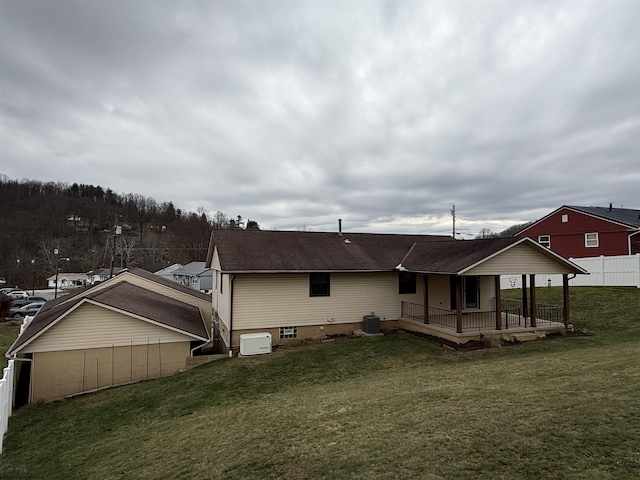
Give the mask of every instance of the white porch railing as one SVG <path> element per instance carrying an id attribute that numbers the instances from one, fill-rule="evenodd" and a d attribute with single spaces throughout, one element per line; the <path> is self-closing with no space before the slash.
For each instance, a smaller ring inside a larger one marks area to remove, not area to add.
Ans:
<path id="1" fill-rule="evenodd" d="M 634 286 L 640 289 L 640 254 L 635 255 L 613 256 L 606 257 L 572 258 L 568 260 L 588 271 L 590 275 L 578 275 L 568 281 L 571 286 Z M 537 274 L 536 279 L 536 286 L 562 286 L 562 275 L 555 275 Z M 521 288 L 521 275 L 502 275 L 501 284 L 501 289 Z"/>
<path id="2" fill-rule="evenodd" d="M 9 360 L 8 366 L 3 369 L 3 376 L 0 380 L 0 453 L 2 453 L 3 441 L 4 435 L 8 429 L 8 421 L 13 409 L 13 397 L 15 364 L 15 360 Z"/>

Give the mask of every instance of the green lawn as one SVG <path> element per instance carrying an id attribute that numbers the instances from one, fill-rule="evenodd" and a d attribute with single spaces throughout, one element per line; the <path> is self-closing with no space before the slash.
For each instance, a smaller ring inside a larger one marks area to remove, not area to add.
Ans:
<path id="1" fill-rule="evenodd" d="M 9 348 L 16 339 L 20 329 L 19 324 L 22 322 L 14 321 L 8 321 L 6 322 L 0 322 L 0 369 L 6 367 L 8 359 L 3 355 Z"/>
<path id="2" fill-rule="evenodd" d="M 370 339 L 344 339 L 329 343 L 276 351 L 268 356 L 226 359 L 198 367 L 173 377 L 108 390 L 48 404 L 20 409 L 11 419 L 1 460 L 0 475 L 74 479 L 146 478 L 151 479 L 386 479 L 409 478 L 432 479 L 538 479 L 637 479 L 640 475 L 640 289 L 575 287 L 571 289 L 572 319 L 577 328 L 595 335 L 529 342 L 514 346 L 453 353 L 435 343 L 403 333 Z M 561 290 L 540 288 L 537 295 L 540 302 L 560 303 Z"/>

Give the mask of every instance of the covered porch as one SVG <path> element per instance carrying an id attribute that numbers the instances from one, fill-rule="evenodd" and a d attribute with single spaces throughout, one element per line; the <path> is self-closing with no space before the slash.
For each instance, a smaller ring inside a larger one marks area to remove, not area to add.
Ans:
<path id="1" fill-rule="evenodd" d="M 457 343 L 465 343 L 471 339 L 479 339 L 486 336 L 506 336 L 511 338 L 517 334 L 534 338 L 553 332 L 565 331 L 570 323 L 569 292 L 569 275 L 586 273 L 583 269 L 533 241 L 521 242 L 505 239 L 492 241 L 457 242 L 443 260 L 436 259 L 433 250 L 414 249 L 399 266 L 402 273 L 415 275 L 417 287 L 414 297 L 401 299 L 400 327 L 446 338 Z M 550 305 L 539 303 L 536 298 L 536 274 L 561 274 L 563 279 L 561 305 Z M 502 298 L 500 275 L 522 275 L 522 288 L 518 299 Z"/>
<path id="2" fill-rule="evenodd" d="M 486 336 L 493 336 L 514 339 L 533 339 L 545 336 L 548 333 L 561 332 L 566 330 L 569 324 L 568 277 L 564 275 L 563 305 L 553 305 L 536 302 L 535 291 L 535 275 L 531 275 L 529 288 L 532 293 L 527 294 L 527 286 L 522 290 L 522 299 L 501 298 L 499 284 L 496 285 L 496 296 L 491 299 L 491 308 L 483 310 L 471 310 L 463 308 L 445 309 L 429 305 L 425 311 L 424 304 L 405 301 L 401 301 L 401 314 L 400 323 L 403 328 L 450 339 L 460 344 Z M 526 276 L 523 275 L 523 284 L 526 285 Z M 460 300 L 456 305 L 465 305 Z"/>

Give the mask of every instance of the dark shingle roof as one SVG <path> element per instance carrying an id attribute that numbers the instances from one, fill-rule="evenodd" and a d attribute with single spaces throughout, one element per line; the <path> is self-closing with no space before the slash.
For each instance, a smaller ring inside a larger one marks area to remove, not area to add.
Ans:
<path id="1" fill-rule="evenodd" d="M 610 207 L 599 207 L 567 206 L 569 208 L 601 218 L 623 224 L 635 228 L 640 228 L 640 209 L 631 209 Z"/>
<path id="2" fill-rule="evenodd" d="M 66 301 L 52 305 L 46 305 L 36 315 L 9 350 L 9 355 L 53 324 L 63 315 L 84 301 L 90 300 L 98 304 L 115 308 L 124 312 L 133 314 L 202 339 L 207 339 L 209 336 L 200 311 L 197 307 L 185 303 L 132 284 L 122 281 L 111 286 L 90 291 L 84 291 L 83 295 L 76 294 L 73 298 L 63 297 Z"/>
<path id="3" fill-rule="evenodd" d="M 223 230 L 216 230 L 212 238 L 217 248 L 222 271 L 230 273 L 267 272 L 381 272 L 398 270 L 400 266 L 409 271 L 427 273 L 458 274 L 478 263 L 518 243 L 528 242 L 539 247 L 540 252 L 554 257 L 558 262 L 565 263 L 577 272 L 583 271 L 567 260 L 530 240 L 515 237 L 459 241 L 449 237 L 421 235 L 363 234 L 347 234 L 304 232 Z"/>
<path id="4" fill-rule="evenodd" d="M 160 262 L 141 267 L 141 268 L 148 272 L 155 273 L 171 265 L 169 262 Z"/>
<path id="5" fill-rule="evenodd" d="M 403 260 L 402 265 L 410 271 L 434 273 L 449 273 L 454 274 L 461 271 L 522 240 L 518 238 L 509 237 L 503 238 L 473 240 L 439 243 L 428 243 L 416 244 Z"/>
<path id="6" fill-rule="evenodd" d="M 214 230 L 212 240 L 217 247 L 222 270 L 226 272 L 311 271 L 337 272 L 344 271 L 391 271 L 415 243 L 455 243 L 454 238 L 442 236 L 345 233 L 341 236 L 336 233 L 250 230 L 228 230 Z"/>

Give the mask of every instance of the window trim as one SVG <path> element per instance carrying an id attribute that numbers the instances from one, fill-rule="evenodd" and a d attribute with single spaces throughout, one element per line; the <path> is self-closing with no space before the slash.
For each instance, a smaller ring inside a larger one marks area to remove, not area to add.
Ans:
<path id="1" fill-rule="evenodd" d="M 588 232 L 590 233 L 585 233 L 585 247 L 588 248 L 595 248 L 599 247 L 599 237 L 598 232 Z M 594 239 L 595 240 L 595 244 L 590 244 L 591 241 L 592 243 Z M 590 239 L 589 236 L 594 236 L 596 237 Z"/>
<path id="2" fill-rule="evenodd" d="M 318 273 L 309 273 L 309 297 L 326 297 L 330 296 L 330 274 L 317 272 Z M 323 286 L 326 285 L 326 293 L 323 288 L 322 291 L 318 291 L 317 287 L 319 286 L 322 287 Z"/>
<path id="3" fill-rule="evenodd" d="M 550 249 L 551 247 L 551 236 L 549 235 L 539 235 L 538 238 L 538 243 L 545 247 Z M 546 237 L 546 241 L 542 239 Z"/>

